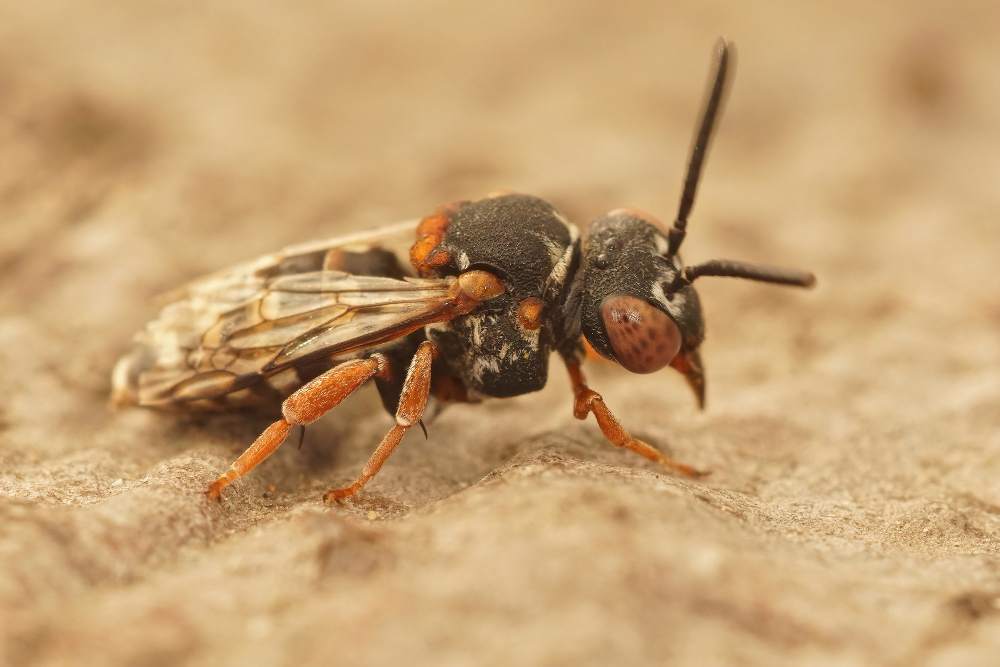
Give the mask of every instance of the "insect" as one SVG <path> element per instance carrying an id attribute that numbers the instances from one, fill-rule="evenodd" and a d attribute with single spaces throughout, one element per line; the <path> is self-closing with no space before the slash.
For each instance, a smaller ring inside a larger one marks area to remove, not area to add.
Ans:
<path id="1" fill-rule="evenodd" d="M 810 273 L 724 259 L 685 266 L 678 255 L 730 70 L 730 44 L 720 39 L 709 92 L 691 154 L 677 218 L 669 229 L 649 214 L 621 208 L 591 221 L 586 239 L 553 206 L 536 197 L 505 192 L 443 206 L 417 223 L 403 223 L 371 233 L 297 245 L 193 282 L 171 295 L 157 318 L 137 335 L 135 349 L 117 363 L 113 376 L 113 403 L 193 410 L 280 403 L 282 414 L 205 492 L 218 499 L 223 488 L 258 465 L 285 441 L 294 425 L 310 425 L 370 379 L 374 381 L 384 406 L 396 420 L 353 484 L 327 492 L 326 500 L 350 498 L 378 472 L 408 430 L 442 404 L 511 397 L 537 391 L 546 384 L 550 353 L 560 354 L 572 381 L 574 416 L 585 420 L 590 413 L 613 446 L 626 448 L 687 476 L 701 474 L 630 435 L 584 378 L 585 345 L 634 373 L 651 373 L 669 365 L 684 375 L 700 405 L 704 406 L 705 380 L 699 349 L 705 335 L 702 310 L 692 282 L 704 276 L 738 277 L 768 283 L 808 287 L 816 282 Z"/>

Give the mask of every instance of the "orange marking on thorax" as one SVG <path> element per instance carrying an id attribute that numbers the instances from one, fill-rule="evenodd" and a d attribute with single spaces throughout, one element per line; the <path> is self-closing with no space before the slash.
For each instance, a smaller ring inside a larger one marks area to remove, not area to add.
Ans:
<path id="1" fill-rule="evenodd" d="M 539 328 L 542 323 L 542 313 L 543 303 L 541 297 L 528 297 L 521 301 L 518 310 L 518 319 L 520 326 L 531 331 Z"/>
<path id="2" fill-rule="evenodd" d="M 469 202 L 460 201 L 438 207 L 433 214 L 422 219 L 416 230 L 417 240 L 411 248 L 410 253 L 410 262 L 419 275 L 426 277 L 432 276 L 435 269 L 446 264 L 451 261 L 451 256 L 446 252 L 437 248 L 443 239 L 450 222 L 450 213 L 459 209 Z"/>
<path id="3" fill-rule="evenodd" d="M 497 277 L 489 272 L 478 270 L 474 270 L 465 272 L 459 276 L 458 283 L 463 292 L 471 298 L 482 301 L 498 296 L 504 292 L 504 287 L 502 281 Z"/>

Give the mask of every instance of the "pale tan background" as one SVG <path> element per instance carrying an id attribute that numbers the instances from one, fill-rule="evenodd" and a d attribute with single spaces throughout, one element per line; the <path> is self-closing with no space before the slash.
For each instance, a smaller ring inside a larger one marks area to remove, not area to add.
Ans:
<path id="1" fill-rule="evenodd" d="M 690 3 L 423 3 L 87 2 L 3 2 L 0 31 L 0 658 L 10 665 L 956 665 L 1000 665 L 1000 36 L 996 3 Z M 544 393 L 484 406 L 453 408 L 431 425 L 429 441 L 413 434 L 353 505 L 323 507 L 320 493 L 353 477 L 391 421 L 367 391 L 310 430 L 303 452 L 287 446 L 214 505 L 197 494 L 266 424 L 258 417 L 187 420 L 141 410 L 108 413 L 109 370 L 135 330 L 155 313 L 154 296 L 200 274 L 290 243 L 423 215 L 441 203 L 508 187 L 544 196 L 578 222 L 627 204 L 671 218 L 715 37 L 723 33 L 739 45 L 738 73 L 684 248 L 689 261 L 729 255 L 815 269 L 820 286 L 810 293 L 705 280 L 709 409 L 701 414 L 675 372 L 637 377 L 607 366 L 591 370 L 593 383 L 639 435 L 714 474 L 694 483 L 605 445 L 595 425 L 572 419 L 566 381 L 556 369 Z"/>

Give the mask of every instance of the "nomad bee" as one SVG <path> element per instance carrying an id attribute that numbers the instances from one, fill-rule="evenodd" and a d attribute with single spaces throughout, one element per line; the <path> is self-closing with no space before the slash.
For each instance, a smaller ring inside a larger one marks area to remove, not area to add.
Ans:
<path id="1" fill-rule="evenodd" d="M 353 484 L 327 492 L 326 500 L 348 498 L 360 490 L 379 470 L 410 428 L 445 403 L 510 397 L 538 391 L 546 384 L 550 352 L 559 353 L 572 381 L 575 418 L 585 419 L 590 412 L 611 444 L 628 449 L 686 475 L 699 474 L 629 434 L 580 372 L 588 344 L 598 353 L 634 373 L 651 373 L 669 365 L 684 375 L 703 407 L 706 384 L 699 349 L 705 334 L 699 297 L 690 283 L 703 276 L 739 277 L 769 283 L 809 287 L 815 282 L 810 273 L 719 259 L 684 267 L 679 255 L 707 148 L 724 93 L 730 62 L 730 46 L 720 39 L 715 71 L 692 152 L 677 218 L 670 229 L 648 214 L 623 207 L 591 221 L 586 239 L 553 206 L 534 196 L 504 192 L 443 206 L 417 223 L 404 223 L 372 233 L 298 245 L 193 282 L 170 296 L 160 315 L 138 334 L 136 348 L 115 366 L 112 402 L 160 408 L 213 409 L 280 403 L 282 414 L 205 492 L 218 499 L 224 487 L 253 469 L 285 441 L 293 426 L 311 424 L 372 378 L 384 406 L 397 419 Z"/>

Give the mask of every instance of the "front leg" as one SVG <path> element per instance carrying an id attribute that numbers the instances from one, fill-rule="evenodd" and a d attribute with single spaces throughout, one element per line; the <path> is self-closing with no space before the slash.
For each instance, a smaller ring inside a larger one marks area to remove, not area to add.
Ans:
<path id="1" fill-rule="evenodd" d="M 589 413 L 593 413 L 603 434 L 615 447 L 627 449 L 659 463 L 664 466 L 690 477 L 697 478 L 707 474 L 692 467 L 672 460 L 650 445 L 630 435 L 605 404 L 602 396 L 588 387 L 582 373 L 579 361 L 573 358 L 563 357 L 571 379 L 574 396 L 574 417 L 584 421 Z"/>

